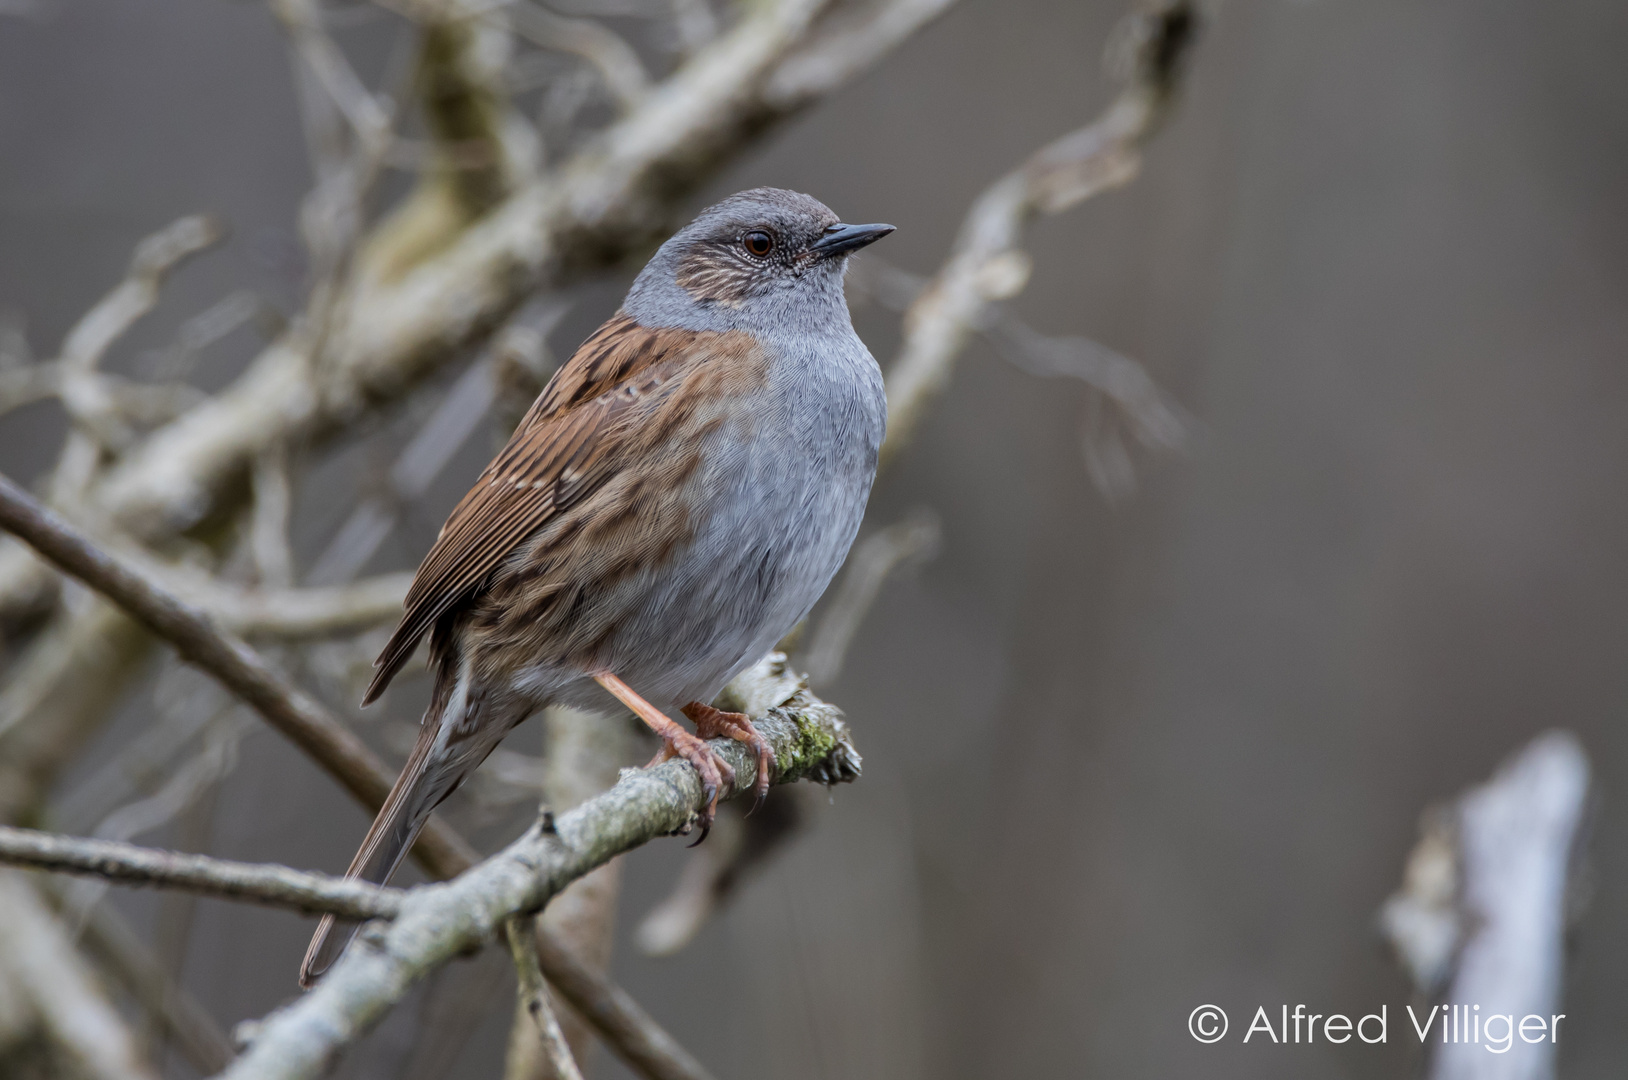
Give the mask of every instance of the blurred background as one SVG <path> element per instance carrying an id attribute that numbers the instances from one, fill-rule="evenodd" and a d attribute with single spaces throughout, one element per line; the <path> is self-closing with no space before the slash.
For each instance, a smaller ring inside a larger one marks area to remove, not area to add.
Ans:
<path id="1" fill-rule="evenodd" d="M 694 853 L 664 840 L 626 857 L 613 975 L 718 1075 L 804 1078 L 1057 1076 L 1396 1077 L 1424 1067 L 1399 1011 L 1412 990 L 1376 930 L 1376 910 L 1397 887 L 1424 808 L 1477 782 L 1540 730 L 1569 727 L 1593 760 L 1592 901 L 1567 954 L 1559 1075 L 1619 1076 L 1628 1020 L 1628 663 L 1628 367 L 1628 8 L 1601 0 L 1231 0 L 1207 9 L 1185 88 L 1132 183 L 1031 227 L 1032 277 L 1010 309 L 1042 334 L 1086 336 L 1145 365 L 1190 424 L 1179 453 L 1136 455 L 1137 489 L 1111 499 L 1092 485 L 1080 447 L 1090 388 L 1021 371 L 978 338 L 871 499 L 869 532 L 929 507 L 942 526 L 937 555 L 889 579 L 824 697 L 845 709 L 866 765 L 856 785 L 798 793 L 802 824 L 676 957 L 643 956 L 632 934 Z M 119 279 L 138 240 L 185 213 L 219 214 L 230 238 L 175 273 L 158 308 L 109 353 L 108 371 L 145 374 L 188 317 L 245 288 L 285 315 L 301 306 L 308 273 L 295 221 L 311 178 L 284 36 L 264 6 L 247 0 L 179 0 L 161 5 L 13 0 L 0 22 L 0 306 L 23 315 L 33 352 L 50 357 L 76 319 Z M 729 192 L 766 183 L 811 192 L 847 219 L 897 224 L 876 264 L 935 274 L 977 193 L 1047 141 L 1088 121 L 1118 92 L 1099 58 L 1127 7 L 1119 0 L 963 0 L 856 81 L 753 143 L 676 208 L 676 221 Z M 131 839 L 338 872 L 367 826 L 366 814 L 278 736 L 245 721 L 232 768 L 197 807 Z M 511 1013 L 512 976 L 499 958 L 457 963 L 400 1009 L 342 1063 L 347 1077 L 499 1076 Z M 180 981 L 227 1030 L 290 999 L 311 921 L 287 913 L 198 899 L 176 950 Z M 295 573 L 302 574 L 458 375 L 453 362 L 419 395 L 293 461 Z M 1257 1005 L 1360 1014 L 1391 1006 L 1387 1045 L 1197 1044 L 1184 1029 L 1190 1009 L 1212 1001 L 1244 1025 Z M 499 438 L 488 424 L 463 447 L 366 567 L 410 570 Z M 54 784 L 45 823 L 143 734 L 175 673 L 150 660 L 114 718 Z M 60 409 L 47 401 L 0 418 L 0 471 L 30 481 L 53 463 L 65 427 Z M 614 309 L 643 255 L 571 288 L 547 340 L 563 355 Z M 398 64 L 399 19 L 360 5 L 336 9 L 333 33 L 370 81 Z M 191 381 L 218 391 L 260 348 L 249 324 L 203 352 Z M 856 295 L 855 323 L 885 368 L 900 343 L 898 314 Z M 115 890 L 105 900 L 146 936 L 177 926 L 156 894 Z M 452 806 L 491 848 L 518 830 L 475 806 Z M 388 701 L 393 721 L 416 722 L 423 680 Z M 405 751 L 372 719 L 360 729 L 395 764 Z M 543 748 L 535 722 L 504 744 L 532 756 Z M 156 1054 L 168 1076 L 196 1075 L 180 1054 Z M 595 1075 L 630 1076 L 600 1050 Z M 380 188 L 386 205 L 408 182 L 397 174 Z"/>

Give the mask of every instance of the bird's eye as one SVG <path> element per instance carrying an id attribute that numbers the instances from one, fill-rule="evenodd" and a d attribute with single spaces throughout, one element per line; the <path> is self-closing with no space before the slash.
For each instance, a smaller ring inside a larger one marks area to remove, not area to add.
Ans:
<path id="1" fill-rule="evenodd" d="M 759 258 L 767 256 L 774 247 L 774 239 L 769 233 L 760 230 L 747 233 L 741 240 L 748 253 Z"/>

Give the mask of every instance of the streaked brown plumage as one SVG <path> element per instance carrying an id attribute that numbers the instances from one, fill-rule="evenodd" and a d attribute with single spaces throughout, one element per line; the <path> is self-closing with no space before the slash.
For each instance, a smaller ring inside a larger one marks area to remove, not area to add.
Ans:
<path id="1" fill-rule="evenodd" d="M 434 624 L 531 536 L 510 572 L 499 572 L 481 597 L 470 624 L 501 639 L 527 636 L 526 625 L 547 622 L 551 641 L 569 640 L 565 656 L 591 671 L 595 628 L 591 623 L 569 624 L 577 605 L 561 591 L 585 592 L 637 567 L 660 563 L 687 529 L 687 512 L 676 500 L 682 479 L 698 465 L 699 442 L 725 419 L 716 404 L 733 399 L 763 377 L 763 353 L 745 334 L 646 329 L 620 313 L 601 326 L 557 373 L 519 424 L 511 439 L 449 516 L 412 582 L 401 622 L 382 652 L 362 704 L 376 700 Z M 627 470 L 629 462 L 659 461 L 659 467 Z M 654 447 L 677 440 L 657 456 Z M 545 535 L 537 530 L 557 518 Z"/>

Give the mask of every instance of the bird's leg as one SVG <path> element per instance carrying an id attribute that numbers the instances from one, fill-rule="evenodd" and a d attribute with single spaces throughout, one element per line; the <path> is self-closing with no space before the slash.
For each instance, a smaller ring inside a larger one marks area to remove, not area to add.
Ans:
<path id="1" fill-rule="evenodd" d="M 754 811 L 762 805 L 770 787 L 772 754 L 769 745 L 756 730 L 748 715 L 741 713 L 724 711 L 697 701 L 693 701 L 681 708 L 682 713 L 695 724 L 698 737 L 705 739 L 724 736 L 747 744 L 757 757 Z"/>
<path id="2" fill-rule="evenodd" d="M 701 835 L 694 843 L 699 844 L 708 834 L 715 817 L 716 807 L 721 791 L 734 782 L 734 772 L 728 763 L 717 757 L 701 738 L 691 734 L 652 705 L 613 673 L 605 672 L 593 676 L 595 681 L 630 709 L 663 740 L 664 750 L 649 764 L 653 765 L 673 757 L 681 757 L 695 768 L 702 783 L 705 806 L 700 815 Z"/>

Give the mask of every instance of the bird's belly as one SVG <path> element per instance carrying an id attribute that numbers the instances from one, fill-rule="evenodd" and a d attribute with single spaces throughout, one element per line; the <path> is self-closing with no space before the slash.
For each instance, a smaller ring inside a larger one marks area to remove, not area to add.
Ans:
<path id="1" fill-rule="evenodd" d="M 627 616 L 615 620 L 616 630 L 601 641 L 595 660 L 659 706 L 710 700 L 729 679 L 766 653 L 809 612 L 841 565 L 858 529 L 874 473 L 876 435 L 840 427 L 824 431 L 786 432 L 772 429 L 759 439 L 736 441 L 693 481 L 700 493 L 694 541 L 681 547 L 655 572 L 617 583 L 596 600 Z M 540 657 L 528 680 L 547 698 L 588 707 L 602 707 L 609 702 L 593 684 Z"/>
<path id="2" fill-rule="evenodd" d="M 870 484 L 870 476 L 819 475 L 781 463 L 771 481 L 745 485 L 719 500 L 693 546 L 676 557 L 661 580 L 641 599 L 641 617 L 629 622 L 630 632 L 613 645 L 632 685 L 643 688 L 653 699 L 681 704 L 691 700 L 710 700 L 727 680 L 768 651 L 808 613 L 839 568 L 857 530 Z"/>

